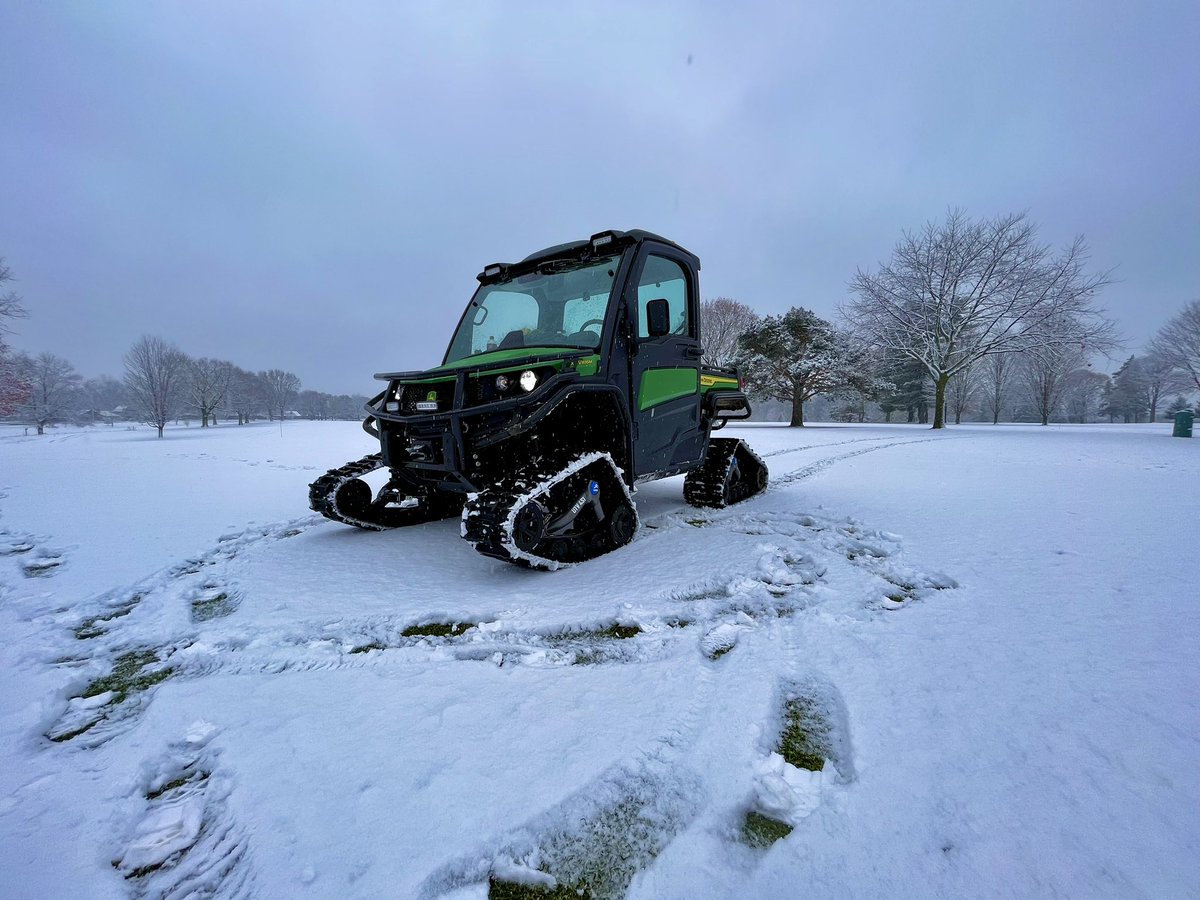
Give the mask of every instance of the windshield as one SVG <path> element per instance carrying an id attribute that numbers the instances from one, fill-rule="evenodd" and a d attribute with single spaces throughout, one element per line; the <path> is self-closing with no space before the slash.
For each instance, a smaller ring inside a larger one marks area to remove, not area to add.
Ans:
<path id="1" fill-rule="evenodd" d="M 484 285 L 477 291 L 450 345 L 446 363 L 494 350 L 517 349 L 523 347 L 575 347 L 589 349 L 598 348 L 620 256 L 612 256 L 583 262 L 576 260 L 554 260 L 541 264 L 536 271 L 502 282 Z"/>

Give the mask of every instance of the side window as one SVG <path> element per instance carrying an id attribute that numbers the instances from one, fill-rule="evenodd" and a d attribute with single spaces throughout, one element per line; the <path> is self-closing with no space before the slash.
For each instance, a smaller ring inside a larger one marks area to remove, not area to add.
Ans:
<path id="1" fill-rule="evenodd" d="M 693 332 L 688 305 L 688 285 L 686 272 L 679 263 L 662 257 L 652 255 L 647 257 L 638 285 L 638 333 L 640 337 L 648 337 L 646 309 L 648 302 L 663 297 L 669 302 L 672 334 L 690 336 Z"/>

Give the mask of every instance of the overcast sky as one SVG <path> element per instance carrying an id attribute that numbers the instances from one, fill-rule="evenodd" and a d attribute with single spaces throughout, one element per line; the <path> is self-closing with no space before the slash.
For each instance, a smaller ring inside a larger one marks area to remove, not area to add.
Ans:
<path id="1" fill-rule="evenodd" d="M 123 352 L 143 332 L 165 336 L 191 354 L 227 358 L 246 368 L 294 370 L 308 387 L 335 392 L 372 393 L 372 372 L 438 364 L 482 265 L 611 228 L 646 228 L 668 236 L 701 256 L 704 296 L 731 295 L 766 313 L 801 305 L 832 318 L 854 271 L 887 257 L 900 233 L 958 206 L 978 218 L 1026 209 L 1050 244 L 1086 235 L 1096 269 L 1116 268 L 1119 281 L 1100 296 L 1135 350 L 1200 288 L 1200 4 L 986 0 L 905 4 L 847 3 L 250 3 L 0 2 L 0 247 L 30 314 L 11 343 L 66 356 L 86 375 L 121 374 Z"/>

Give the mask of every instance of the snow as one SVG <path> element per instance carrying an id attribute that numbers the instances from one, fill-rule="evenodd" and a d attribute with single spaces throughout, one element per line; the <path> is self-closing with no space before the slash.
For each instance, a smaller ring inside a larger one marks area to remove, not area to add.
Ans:
<path id="1" fill-rule="evenodd" d="M 642 528 L 628 548 L 554 573 L 525 571 L 474 554 L 453 519 L 378 534 L 329 523 L 306 509 L 308 481 L 375 448 L 354 423 L 291 423 L 171 429 L 161 442 L 147 429 L 54 430 L 40 438 L 0 429 L 0 897 L 487 897 L 489 877 L 524 884 L 593 884 L 603 897 L 670 898 L 929 896 L 1193 897 L 1200 880 L 1200 687 L 1196 599 L 1200 442 L 1169 438 L 1170 426 L 960 426 L 938 433 L 911 425 L 731 426 L 772 468 L 767 494 L 721 512 L 685 506 L 679 477 L 641 486 L 635 496 Z M 829 743 L 822 772 L 795 767 L 777 752 L 785 701 L 799 695 L 818 713 Z M 750 810 L 794 826 L 779 842 L 757 849 L 739 838 Z"/>

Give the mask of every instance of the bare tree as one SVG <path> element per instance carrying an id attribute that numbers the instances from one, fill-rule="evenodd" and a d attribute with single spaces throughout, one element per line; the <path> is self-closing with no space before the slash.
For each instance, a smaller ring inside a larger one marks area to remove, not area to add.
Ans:
<path id="1" fill-rule="evenodd" d="M 981 380 L 985 391 L 982 405 L 986 414 L 991 416 L 993 424 L 997 424 L 1008 403 L 1008 392 L 1013 373 L 1017 366 L 1017 357 L 1013 354 L 994 354 L 985 358 L 981 374 Z"/>
<path id="2" fill-rule="evenodd" d="M 1078 423 L 1087 423 L 1097 416 L 1103 396 L 1110 380 L 1107 375 L 1087 368 L 1081 368 L 1068 373 L 1064 378 L 1062 391 L 1064 411 L 1069 422 Z"/>
<path id="3" fill-rule="evenodd" d="M 285 418 L 289 406 L 295 401 L 301 386 L 301 381 L 296 375 L 282 370 L 272 369 L 258 374 L 265 388 L 267 407 L 271 414 L 277 413 L 281 420 Z"/>
<path id="4" fill-rule="evenodd" d="M 35 357 L 19 355 L 17 365 L 23 371 L 24 380 L 28 387 L 28 394 L 18 412 L 37 428 L 37 435 L 43 435 L 46 424 L 72 417 L 79 411 L 81 398 L 80 393 L 82 379 L 68 360 L 50 353 L 42 353 Z"/>
<path id="5" fill-rule="evenodd" d="M 166 422 L 175 417 L 185 398 L 189 357 L 175 346 L 156 336 L 142 336 L 125 356 L 125 382 L 136 413 L 144 423 L 155 427 L 161 440 Z"/>
<path id="6" fill-rule="evenodd" d="M 1151 352 L 1164 359 L 1185 375 L 1190 384 L 1200 391 L 1200 300 L 1194 300 L 1186 305 L 1181 312 L 1167 322 L 1159 331 L 1150 344 Z"/>
<path id="7" fill-rule="evenodd" d="M 1188 386 L 1188 381 L 1183 371 L 1170 359 L 1152 351 L 1142 358 L 1142 367 L 1145 378 L 1146 399 L 1149 410 L 1149 421 L 1153 422 L 1157 420 L 1157 413 L 1159 404 L 1164 395 Z"/>
<path id="8" fill-rule="evenodd" d="M 1087 357 L 1085 352 L 1077 346 L 1058 344 L 1035 348 L 1022 355 L 1021 378 L 1029 402 L 1039 418 L 1042 425 L 1048 425 L 1050 420 L 1059 410 L 1068 376 L 1077 371 L 1087 367 Z"/>
<path id="9" fill-rule="evenodd" d="M 963 414 L 968 408 L 978 388 L 980 380 L 976 366 L 968 366 L 952 376 L 948 384 L 949 397 L 954 414 L 955 424 L 961 424 Z"/>
<path id="10" fill-rule="evenodd" d="M 206 358 L 189 361 L 189 389 L 191 401 L 199 412 L 201 420 L 201 427 L 208 427 L 210 418 L 215 425 L 215 413 L 222 403 L 228 390 L 234 367 L 230 362 Z"/>
<path id="11" fill-rule="evenodd" d="M 19 295 L 13 290 L 4 288 L 5 284 L 14 280 L 10 270 L 4 263 L 4 259 L 0 257 L 0 416 L 12 413 L 25 401 L 29 393 L 29 387 L 24 380 L 24 374 L 16 356 L 12 353 L 5 340 L 5 335 L 12 332 L 10 324 L 13 319 L 25 317 L 27 313 L 22 304 Z"/>
<path id="12" fill-rule="evenodd" d="M 225 409 L 236 416 L 238 425 L 248 424 L 256 414 L 261 413 L 265 406 L 265 390 L 259 376 L 235 366 L 230 378 L 225 400 Z"/>
<path id="13" fill-rule="evenodd" d="M 703 365 L 717 367 L 730 365 L 738 352 L 738 338 L 760 321 L 760 316 L 749 306 L 731 298 L 719 297 L 701 303 L 702 338 L 704 346 Z"/>
<path id="14" fill-rule="evenodd" d="M 745 377 L 752 391 L 792 404 L 790 426 L 804 426 L 803 406 L 806 401 L 817 395 L 857 389 L 870 393 L 874 386 L 870 373 L 872 368 L 864 350 L 851 342 L 848 336 L 836 331 L 831 324 L 805 309 L 794 307 L 781 316 L 768 316 L 741 336 L 737 364 L 744 367 Z"/>
<path id="15" fill-rule="evenodd" d="M 874 274 L 859 270 L 850 284 L 858 299 L 843 306 L 843 314 L 853 327 L 875 345 L 921 362 L 934 382 L 934 429 L 945 426 L 945 394 L 950 378 L 977 360 L 994 354 L 1018 352 L 1057 344 L 1086 343 L 1102 337 L 1111 339 L 1113 325 L 1091 304 L 1094 293 L 1110 281 L 1108 273 L 1090 274 L 1086 271 L 1087 249 L 1081 236 L 1057 256 L 1037 240 L 1036 227 L 1021 213 L 978 222 L 955 210 L 941 224 L 927 223 L 919 233 L 904 233 L 889 262 L 881 264 Z M 1054 321 L 1060 328 L 1045 327 Z"/>

